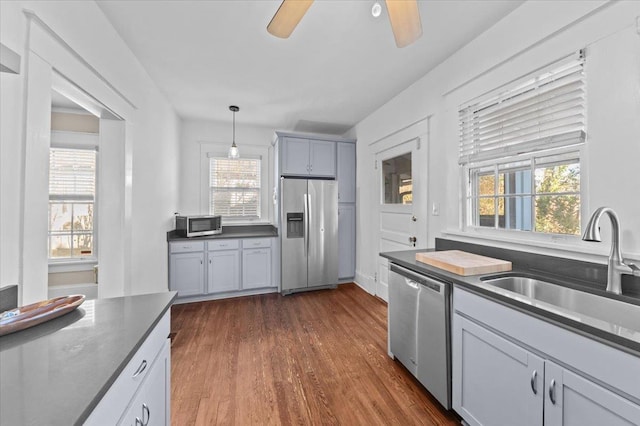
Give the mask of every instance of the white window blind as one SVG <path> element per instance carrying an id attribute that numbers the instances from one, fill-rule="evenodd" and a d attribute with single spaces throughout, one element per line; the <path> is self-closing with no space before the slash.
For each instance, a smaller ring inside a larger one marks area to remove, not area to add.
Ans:
<path id="1" fill-rule="evenodd" d="M 89 201 L 93 201 L 95 193 L 95 180 L 96 172 L 95 168 L 96 160 L 96 152 L 93 150 L 51 148 L 50 155 L 49 196 L 50 200 Z"/>
<path id="2" fill-rule="evenodd" d="M 210 214 L 228 217 L 260 218 L 261 162 L 260 158 L 251 158 L 233 159 L 213 157 L 210 161 Z"/>
<path id="3" fill-rule="evenodd" d="M 585 88 L 584 55 L 580 52 L 570 57 L 558 62 L 535 74 L 526 77 L 508 89 L 497 90 L 459 109 L 460 137 L 459 164 L 463 164 L 506 157 L 517 154 L 530 153 L 546 149 L 580 144 L 585 141 Z"/>

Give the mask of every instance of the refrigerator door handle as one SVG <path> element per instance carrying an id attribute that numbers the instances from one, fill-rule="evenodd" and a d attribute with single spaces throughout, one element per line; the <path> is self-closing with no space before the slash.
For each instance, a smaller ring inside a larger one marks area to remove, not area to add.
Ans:
<path id="1" fill-rule="evenodd" d="M 308 198 L 308 194 L 303 194 L 304 202 L 304 224 L 303 222 L 304 230 L 304 256 L 307 257 L 309 248 L 309 219 L 308 215 L 309 213 Z"/>

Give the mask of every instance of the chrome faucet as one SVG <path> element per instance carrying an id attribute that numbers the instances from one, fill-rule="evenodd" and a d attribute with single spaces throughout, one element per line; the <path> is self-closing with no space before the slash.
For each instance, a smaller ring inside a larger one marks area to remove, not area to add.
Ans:
<path id="1" fill-rule="evenodd" d="M 616 294 L 621 294 L 622 290 L 622 274 L 631 274 L 636 276 L 640 276 L 640 268 L 632 263 L 625 263 L 622 258 L 620 248 L 620 227 L 618 217 L 614 210 L 608 207 L 600 207 L 594 212 L 589 221 L 582 237 L 583 241 L 601 242 L 599 222 L 601 218 L 605 213 L 609 216 L 612 227 L 612 242 L 611 249 L 608 260 L 608 275 L 606 291 Z"/>

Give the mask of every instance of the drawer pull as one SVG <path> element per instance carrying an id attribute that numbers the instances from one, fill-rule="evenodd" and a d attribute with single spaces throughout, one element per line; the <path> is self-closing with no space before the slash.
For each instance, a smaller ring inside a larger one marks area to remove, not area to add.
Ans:
<path id="1" fill-rule="evenodd" d="M 531 388 L 535 396 L 538 392 L 537 387 L 537 370 L 534 370 L 532 374 L 531 380 L 530 385 L 531 383 Z"/>
<path id="2" fill-rule="evenodd" d="M 150 410 L 146 404 L 144 402 L 143 405 L 143 426 L 147 426 L 149 422 L 150 418 Z M 145 418 L 145 411 L 146 413 L 146 421 L 144 420 Z"/>
<path id="3" fill-rule="evenodd" d="M 143 360 L 141 364 L 134 374 L 133 374 L 132 378 L 136 378 L 137 377 L 145 371 L 147 366 L 147 361 L 145 360 Z"/>
<path id="4" fill-rule="evenodd" d="M 555 386 L 556 382 L 555 379 L 552 379 L 549 386 L 549 398 L 553 405 L 557 404 L 556 403 Z"/>

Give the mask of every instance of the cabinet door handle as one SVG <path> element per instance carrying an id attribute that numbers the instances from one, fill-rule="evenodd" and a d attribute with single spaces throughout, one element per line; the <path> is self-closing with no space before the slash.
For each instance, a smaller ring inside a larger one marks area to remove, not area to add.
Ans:
<path id="1" fill-rule="evenodd" d="M 148 406 L 144 403 L 142 404 L 143 408 L 143 426 L 147 426 L 149 422 L 150 418 L 150 410 Z M 146 413 L 146 421 L 144 421 L 145 415 L 145 411 Z"/>
<path id="2" fill-rule="evenodd" d="M 144 359 L 136 371 L 133 375 L 132 378 L 136 378 L 137 377 L 144 372 L 147 366 L 147 361 L 145 360 Z"/>
<path id="3" fill-rule="evenodd" d="M 532 374 L 531 380 L 530 382 L 532 390 L 535 396 L 538 392 L 537 389 L 537 370 L 534 370 Z"/>
<path id="4" fill-rule="evenodd" d="M 136 417 L 136 423 L 135 421 L 136 426 L 144 426 L 144 425 L 141 419 L 140 421 L 140 418 Z"/>
<path id="5" fill-rule="evenodd" d="M 554 406 L 556 403 L 555 384 L 556 383 L 554 378 L 550 381 L 549 390 L 549 396 L 550 400 Z"/>

